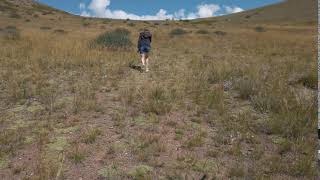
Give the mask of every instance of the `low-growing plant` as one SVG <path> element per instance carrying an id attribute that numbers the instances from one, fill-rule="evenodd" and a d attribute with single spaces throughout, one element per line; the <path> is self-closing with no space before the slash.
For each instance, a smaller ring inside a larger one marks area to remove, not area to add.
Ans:
<path id="1" fill-rule="evenodd" d="M 243 166 L 238 165 L 240 164 L 235 164 L 234 166 L 229 169 L 229 177 L 234 178 L 243 178 L 245 176 L 245 172 Z"/>
<path id="2" fill-rule="evenodd" d="M 85 158 L 85 154 L 78 148 L 80 148 L 78 143 L 76 143 L 74 148 L 71 151 L 69 155 L 69 158 L 76 164 L 82 163 Z"/>
<path id="3" fill-rule="evenodd" d="M 128 29 L 119 28 L 113 31 L 104 33 L 100 35 L 95 39 L 94 43 L 98 45 L 106 48 L 115 49 L 125 49 L 127 50 L 131 48 L 132 44 L 132 43 L 129 36 L 130 35 L 130 31 L 126 30 Z"/>
<path id="4" fill-rule="evenodd" d="M 255 26 L 255 31 L 258 32 L 266 32 L 266 29 L 265 28 L 261 26 L 257 26 L 256 28 Z"/>
<path id="5" fill-rule="evenodd" d="M 250 99 L 250 97 L 254 95 L 256 92 L 256 87 L 255 87 L 256 85 L 254 81 L 255 80 L 249 79 L 241 79 L 237 84 L 237 85 L 236 89 L 237 88 L 239 92 L 240 98 L 245 99 Z"/>
<path id="6" fill-rule="evenodd" d="M 22 16 L 16 13 L 12 13 L 10 16 L 10 18 L 21 19 L 22 17 Z"/>
<path id="7" fill-rule="evenodd" d="M 106 166 L 98 171 L 98 175 L 102 177 L 102 178 L 111 179 L 120 179 L 124 178 L 122 177 L 124 172 L 122 172 L 122 170 L 117 166 L 113 164 L 113 165 Z"/>
<path id="8" fill-rule="evenodd" d="M 138 166 L 137 166 L 132 169 L 128 172 L 128 176 L 134 179 L 135 180 L 143 179 L 147 179 L 151 178 L 151 173 L 153 172 L 153 168 L 149 166 L 145 165 L 140 165 Z"/>
<path id="9" fill-rule="evenodd" d="M 67 33 L 65 30 L 61 29 L 57 29 L 53 31 L 55 32 L 54 33 L 64 34 Z"/>
<path id="10" fill-rule="evenodd" d="M 42 30 L 48 30 L 53 29 L 51 27 L 43 26 L 39 28 Z"/>
<path id="11" fill-rule="evenodd" d="M 216 110 L 221 114 L 224 112 L 224 92 L 223 88 L 218 88 L 213 91 L 206 94 L 205 101 L 207 104 L 208 108 L 212 108 Z"/>
<path id="12" fill-rule="evenodd" d="M 200 30 L 199 30 L 195 33 L 200 34 L 209 34 L 209 31 L 202 29 Z"/>
<path id="13" fill-rule="evenodd" d="M 90 129 L 85 133 L 84 133 L 83 137 L 83 141 L 87 144 L 91 144 L 95 142 L 98 136 L 101 135 L 101 130 L 93 128 L 94 129 Z"/>
<path id="14" fill-rule="evenodd" d="M 215 31 L 214 33 L 219 36 L 225 36 L 227 33 L 223 31 Z"/>
<path id="15" fill-rule="evenodd" d="M 106 24 L 107 24 L 111 21 L 109 20 L 105 20 L 101 23 Z"/>
<path id="16" fill-rule="evenodd" d="M 306 72 L 300 80 L 301 83 L 306 87 L 313 89 L 317 89 L 318 85 L 318 79 L 317 74 L 315 70 L 310 71 Z"/>
<path id="17" fill-rule="evenodd" d="M 85 27 L 91 26 L 90 25 L 90 23 L 88 22 L 84 22 L 81 24 Z"/>
<path id="18" fill-rule="evenodd" d="M 179 28 L 175 28 L 177 29 L 173 29 L 170 33 L 171 36 L 178 36 L 187 34 L 187 31 L 183 29 Z"/>
<path id="19" fill-rule="evenodd" d="M 151 88 L 149 92 L 147 92 L 148 94 L 144 101 L 145 101 L 144 106 L 144 111 L 147 113 L 151 112 L 152 113 L 156 113 L 154 114 L 160 115 L 168 113 L 171 109 L 172 107 L 168 93 L 163 87 L 159 86 L 155 86 Z"/>
<path id="20" fill-rule="evenodd" d="M 201 131 L 195 134 L 190 138 L 186 141 L 185 142 L 185 147 L 191 149 L 195 147 L 200 147 L 204 144 L 205 140 L 205 139 L 207 136 L 207 132 L 203 131 Z"/>
<path id="21" fill-rule="evenodd" d="M 291 174 L 292 174 L 297 177 L 301 177 L 305 176 L 310 178 L 311 179 L 317 175 L 317 170 L 312 166 L 316 166 L 314 160 L 313 161 L 314 157 L 311 155 L 300 155 L 297 160 L 294 164 L 290 169 Z"/>
<path id="22" fill-rule="evenodd" d="M 14 26 L 8 26 L 0 32 L 0 36 L 3 35 L 5 39 L 10 40 L 16 40 L 20 39 L 21 35 L 20 37 L 20 31 Z"/>
<path id="23" fill-rule="evenodd" d="M 135 23 L 131 22 L 127 24 L 129 25 L 127 26 L 134 27 L 135 25 Z"/>
<path id="24" fill-rule="evenodd" d="M 166 146 L 161 140 L 159 135 L 156 135 L 141 133 L 135 139 L 133 146 L 133 151 L 134 153 L 140 161 L 145 161 L 145 162 L 149 161 L 152 157 L 157 156 L 159 156 L 161 153 L 166 151 Z"/>
<path id="25" fill-rule="evenodd" d="M 73 113 L 77 114 L 78 113 L 83 110 L 86 111 L 91 111 L 95 110 L 99 108 L 99 105 L 95 96 L 95 89 L 94 85 L 88 82 L 84 82 L 80 83 L 80 82 L 74 85 L 72 90 L 73 90 Z"/>

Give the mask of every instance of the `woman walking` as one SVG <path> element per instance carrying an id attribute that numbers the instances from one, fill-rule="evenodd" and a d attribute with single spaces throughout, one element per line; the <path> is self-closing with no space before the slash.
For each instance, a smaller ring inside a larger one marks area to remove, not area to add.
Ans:
<path id="1" fill-rule="evenodd" d="M 152 35 L 150 31 L 149 30 L 145 28 L 142 32 L 141 31 L 139 36 L 138 43 L 138 52 L 140 53 L 141 57 L 142 65 L 146 72 L 149 72 L 149 54 L 151 50 Z"/>

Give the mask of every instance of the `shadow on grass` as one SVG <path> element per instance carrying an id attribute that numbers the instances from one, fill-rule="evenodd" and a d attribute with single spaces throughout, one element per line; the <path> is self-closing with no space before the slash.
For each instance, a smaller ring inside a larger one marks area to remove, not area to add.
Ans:
<path id="1" fill-rule="evenodd" d="M 143 67 L 141 65 L 137 65 L 131 62 L 130 61 L 129 66 L 130 68 L 138 71 L 142 73 L 143 71 Z"/>

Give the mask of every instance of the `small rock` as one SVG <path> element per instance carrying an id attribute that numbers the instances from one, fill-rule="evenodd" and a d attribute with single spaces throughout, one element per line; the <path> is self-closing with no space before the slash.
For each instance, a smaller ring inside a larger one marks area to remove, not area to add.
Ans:
<path id="1" fill-rule="evenodd" d="M 224 89 L 224 91 L 229 91 L 230 90 L 232 86 L 232 82 L 230 81 L 224 81 L 223 85 Z"/>

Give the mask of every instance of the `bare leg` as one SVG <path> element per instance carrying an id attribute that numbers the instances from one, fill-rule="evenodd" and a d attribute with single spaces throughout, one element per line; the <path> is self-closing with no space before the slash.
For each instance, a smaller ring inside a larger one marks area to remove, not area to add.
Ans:
<path id="1" fill-rule="evenodd" d="M 141 54 L 141 57 L 142 65 L 145 66 L 145 54 Z"/>
<path id="2" fill-rule="evenodd" d="M 146 56 L 146 72 L 149 72 L 149 56 Z"/>

